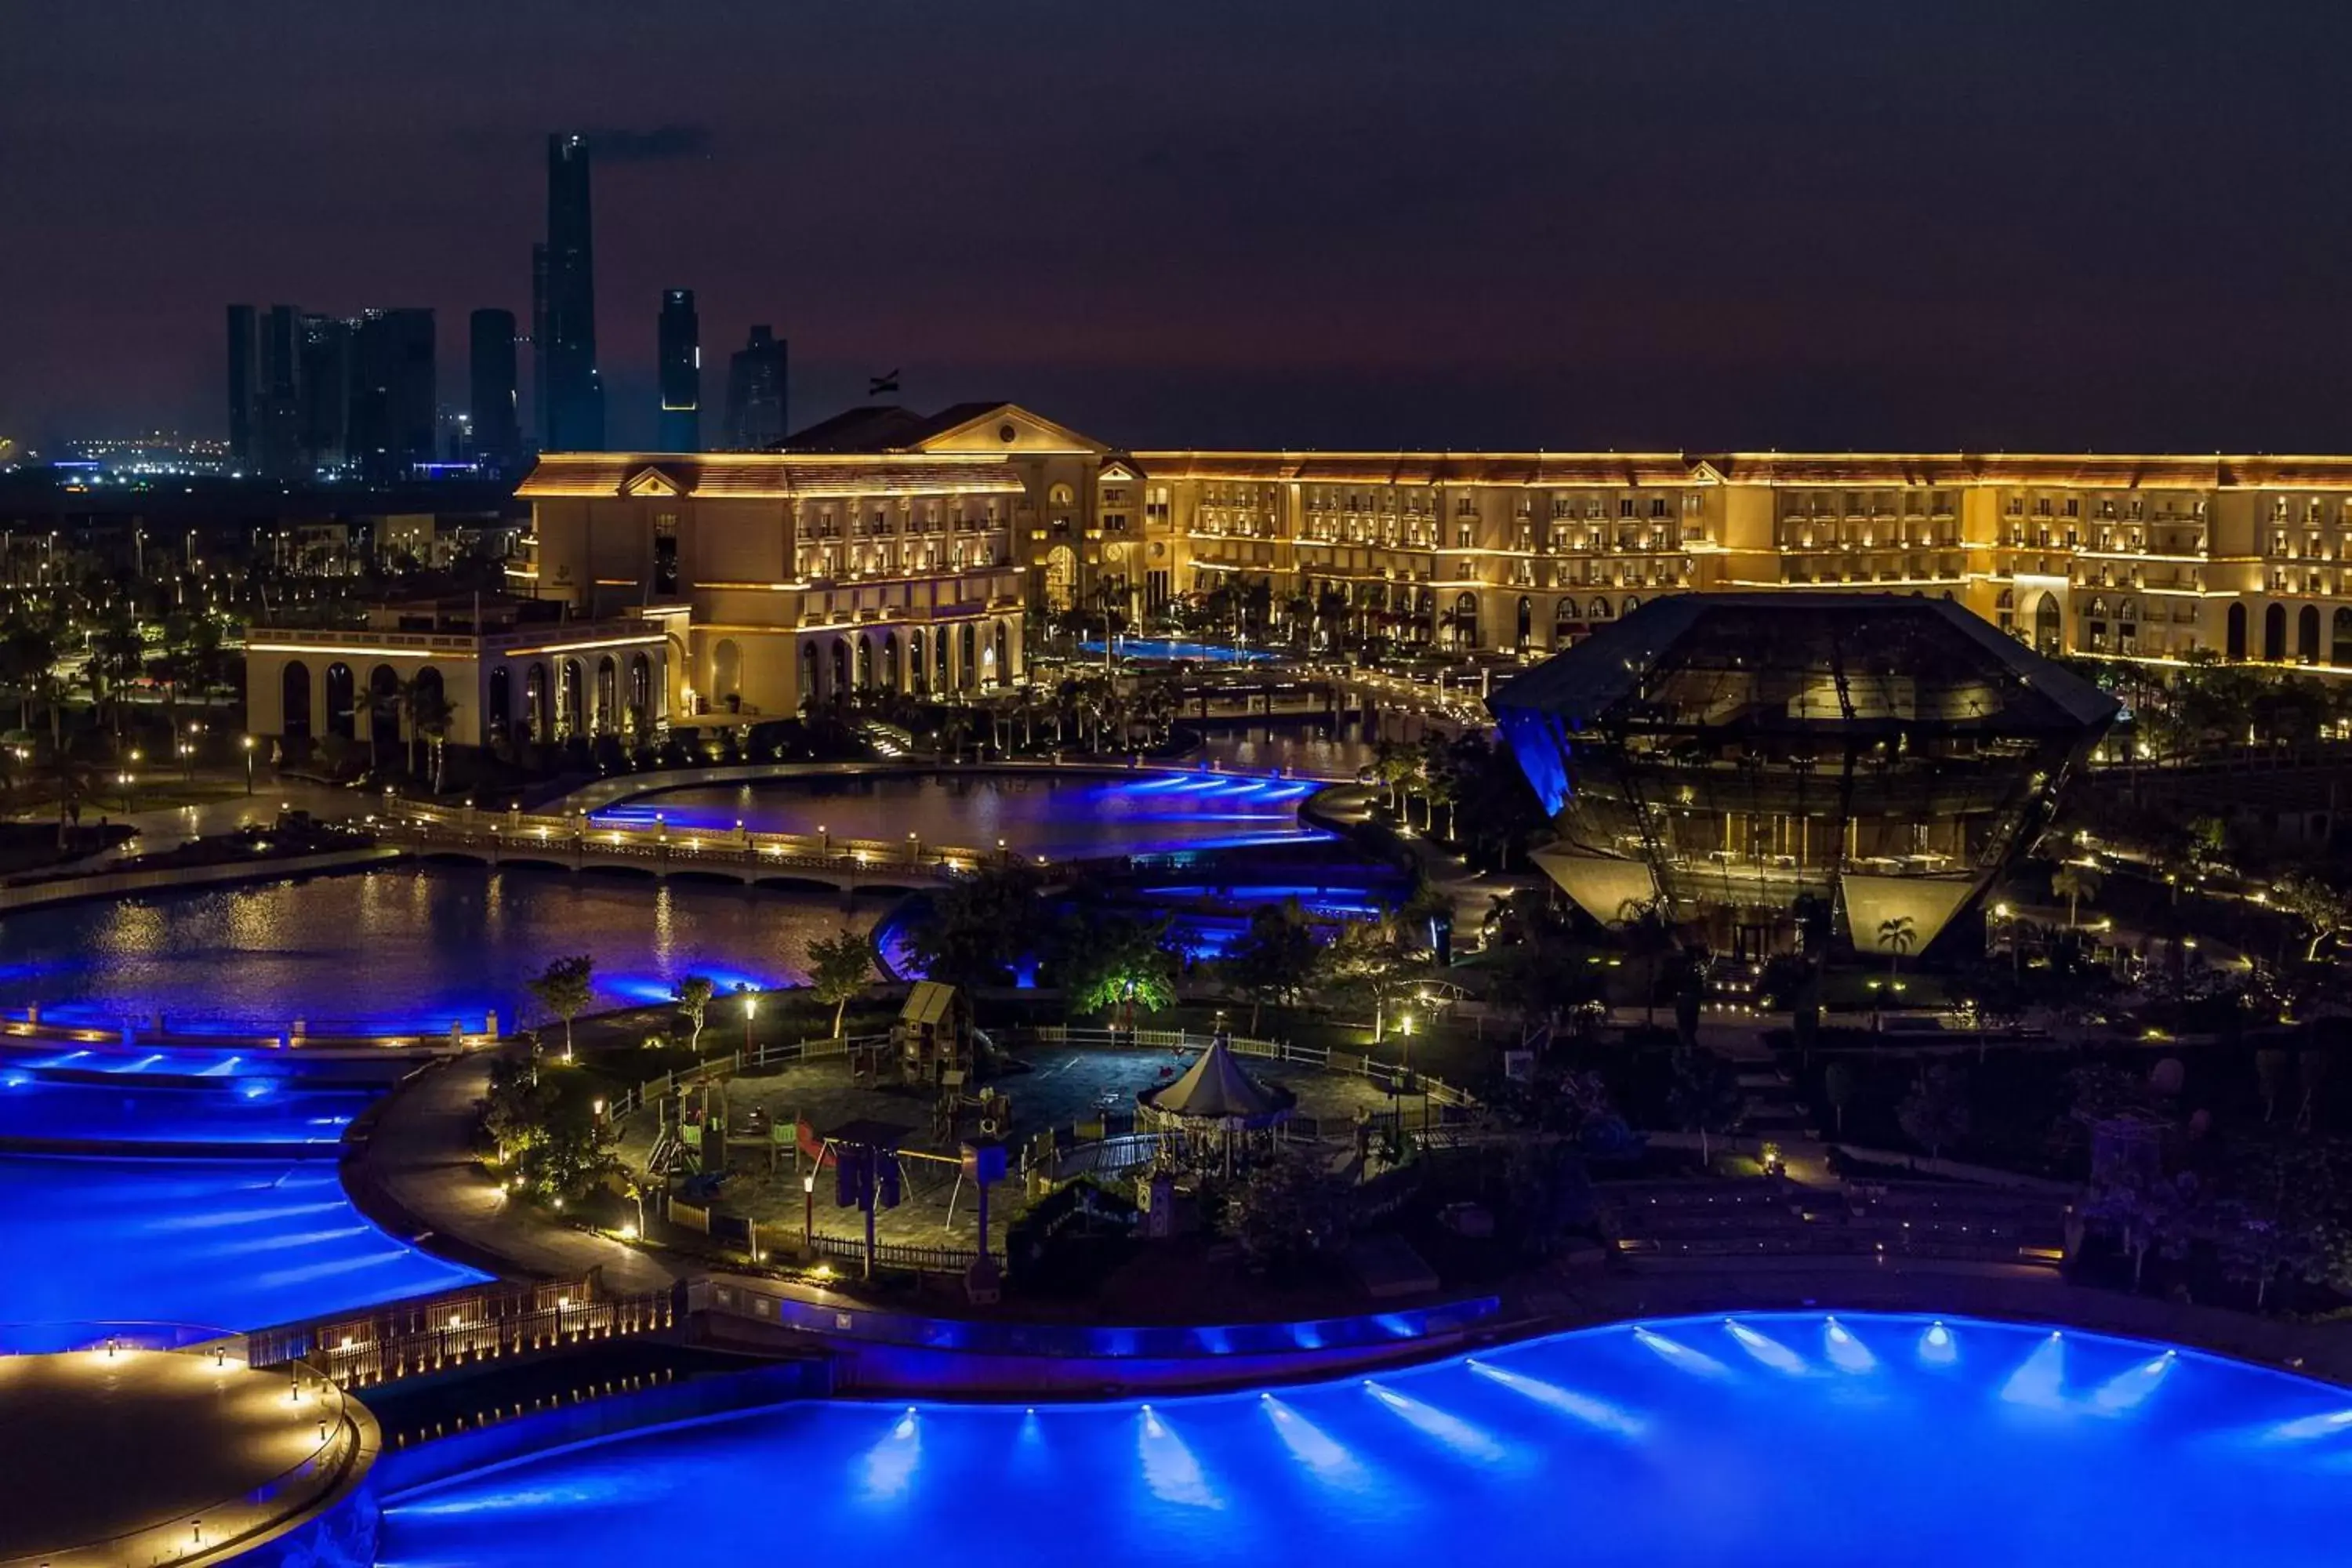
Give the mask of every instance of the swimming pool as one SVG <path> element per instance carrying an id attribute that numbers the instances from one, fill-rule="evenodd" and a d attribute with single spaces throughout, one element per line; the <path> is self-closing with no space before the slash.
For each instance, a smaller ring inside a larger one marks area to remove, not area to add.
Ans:
<path id="1" fill-rule="evenodd" d="M 333 1162 L 278 1159 L 170 1160 L 0 1154 L 0 1243 L 11 1263 L 0 1275 L 0 1350 L 45 1350 L 73 1342 L 72 1331 L 42 1326 L 92 1321 L 163 1321 L 235 1329 L 261 1327 L 479 1282 L 486 1276 L 417 1251 L 376 1228 L 351 1205 Z"/>
<path id="2" fill-rule="evenodd" d="M 1206 772 L 1143 772 L 1121 774 L 984 772 L 801 777 L 674 788 L 636 796 L 595 813 L 595 821 L 644 826 L 658 818 L 676 828 L 726 832 L 740 821 L 751 831 L 903 842 L 911 832 L 923 843 L 992 851 L 1000 841 L 1019 854 L 1084 858 L 1313 842 L 1327 836 L 1297 823 L 1297 805 L 1318 786 L 1306 781 Z"/>
<path id="3" fill-rule="evenodd" d="M 453 1022 L 477 1031 L 493 1010 L 509 1025 L 541 1021 L 524 987 L 551 959 L 584 952 L 596 961 L 596 1009 L 663 1002 L 689 973 L 764 987 L 805 981 L 810 940 L 874 921 L 878 902 L 845 913 L 839 896 L 520 869 L 409 866 L 263 885 L 81 902 L 0 919 L 0 1009 L 40 1005 L 45 1019 L 66 1024 L 147 1026 L 160 1014 L 174 1034 L 275 1035 L 302 1018 L 312 1034 L 445 1033 Z"/>
<path id="4" fill-rule="evenodd" d="M 2150 1343 L 1963 1320 L 1805 1314 L 1681 1321 L 1579 1332 L 1414 1369 L 1311 1387 L 1139 1405 L 997 1406 L 809 1403 L 670 1426 L 521 1460 L 388 1499 L 381 1562 L 397 1566 L 652 1562 L 672 1552 L 688 1523 L 698 1555 L 755 1554 L 986 1563 L 1082 1559 L 1138 1565 L 1244 1563 L 1304 1552 L 1334 1563 L 1417 1565 L 1474 1552 L 1482 1561 L 1597 1564 L 1781 1563 L 2023 1568 L 2080 1563 L 2337 1564 L 2352 1521 L 2352 1393 Z"/>
<path id="5" fill-rule="evenodd" d="M 200 1086 L 139 1083 L 126 1071 L 121 1083 L 61 1081 L 37 1068 L 0 1068 L 0 1138 L 101 1142 L 113 1145 L 163 1144 L 249 1145 L 258 1150 L 293 1146 L 308 1152 L 331 1152 L 376 1094 L 362 1089 L 295 1087 L 268 1075 L 224 1077 Z M 134 1056 L 121 1064 L 126 1069 L 147 1058 Z"/>

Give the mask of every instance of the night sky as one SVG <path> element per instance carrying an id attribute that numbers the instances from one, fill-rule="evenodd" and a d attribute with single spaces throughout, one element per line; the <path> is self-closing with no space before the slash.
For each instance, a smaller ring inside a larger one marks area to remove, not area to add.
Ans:
<path id="1" fill-rule="evenodd" d="M 2352 266 L 2352 7 L 2331 4 L 1691 0 L 1371 0 L 621 3 L 11 0 L 0 12 L 0 432 L 35 438 L 163 426 L 222 433 L 224 304 L 431 305 L 440 312 L 444 396 L 462 405 L 466 311 L 500 304 L 529 319 L 529 248 L 544 224 L 543 135 L 559 127 L 607 134 L 595 189 L 601 346 L 615 443 L 651 439 L 653 328 L 661 287 L 698 291 L 709 410 L 749 321 L 770 320 L 793 341 L 796 425 L 858 399 L 866 374 L 901 367 L 910 404 L 1008 396 L 1120 445 L 2352 448 L 2346 278 Z"/>

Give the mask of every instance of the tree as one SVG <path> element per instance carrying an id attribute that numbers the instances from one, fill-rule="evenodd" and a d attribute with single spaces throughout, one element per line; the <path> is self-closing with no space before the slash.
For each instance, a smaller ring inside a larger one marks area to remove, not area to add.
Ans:
<path id="1" fill-rule="evenodd" d="M 1345 1243 L 1347 1194 L 1310 1156 L 1286 1150 L 1255 1163 L 1229 1194 L 1222 1225 L 1252 1266 L 1262 1270 L 1286 1271 L 1312 1256 L 1334 1253 Z"/>
<path id="2" fill-rule="evenodd" d="M 1672 1060 L 1674 1081 L 1669 1102 L 1680 1129 L 1700 1135 L 1703 1165 L 1711 1160 L 1710 1136 L 1735 1131 L 1744 1113 L 1745 1097 L 1738 1082 L 1737 1070 L 1729 1061 L 1709 1051 L 1676 1048 Z"/>
<path id="3" fill-rule="evenodd" d="M 2176 1254 L 2186 1250 L 2197 1216 L 2199 1188 L 2193 1174 L 2165 1175 L 2119 1171 L 2122 1177 L 2094 1187 L 2085 1199 L 2082 1213 L 2086 1222 L 2112 1230 L 2133 1262 L 2133 1287 L 2137 1290 L 2142 1282 L 2145 1258 L 2151 1247 Z"/>
<path id="4" fill-rule="evenodd" d="M 1158 1012 L 1174 1002 L 1178 957 L 1170 944 L 1170 922 L 1098 916 L 1074 920 L 1064 928 L 1058 946 L 1061 985 L 1066 1009 L 1073 1014 L 1122 1012 L 1122 1026 L 1132 1030 L 1136 1010 Z"/>
<path id="5" fill-rule="evenodd" d="M 1622 905 L 1612 928 L 1629 952 L 1638 960 L 1642 980 L 1645 1027 L 1654 1027 L 1654 1005 L 1661 964 L 1678 944 L 1667 903 L 1663 897 L 1647 900 L 1631 900 Z"/>
<path id="6" fill-rule="evenodd" d="M 1040 931 L 1038 892 L 1043 886 L 1041 874 L 1029 863 L 1016 861 L 992 865 L 951 878 L 933 894 L 908 930 L 909 948 L 926 977 L 969 989 L 1007 984 L 1014 965 L 1033 949 Z"/>
<path id="7" fill-rule="evenodd" d="M 2305 962 L 2316 962 L 2320 947 L 2352 919 L 2352 909 L 2340 892 L 2311 874 L 2296 870 L 2280 878 L 2269 889 L 2268 901 L 2302 923 L 2308 933 Z"/>
<path id="8" fill-rule="evenodd" d="M 675 998 L 679 1015 L 688 1023 L 689 1029 L 689 1048 L 698 1056 L 699 1037 L 704 1029 L 708 1009 L 716 991 L 716 984 L 710 977 L 698 974 L 687 976 L 678 983 Z"/>
<path id="9" fill-rule="evenodd" d="M 1922 1068 L 1909 1092 L 1897 1109 L 1898 1121 L 1906 1134 L 1927 1148 L 1932 1159 L 1939 1159 L 1943 1148 L 1967 1136 L 1972 1124 L 1966 1072 L 1946 1063 L 1929 1063 Z"/>
<path id="10" fill-rule="evenodd" d="M 846 1004 L 862 993 L 872 975 L 874 951 L 869 935 L 845 928 L 833 936 L 814 939 L 809 946 L 813 991 L 819 1003 L 835 1005 L 832 1037 L 841 1037 Z"/>
<path id="11" fill-rule="evenodd" d="M 542 1009 L 562 1020 L 565 1030 L 564 1060 L 574 1059 L 572 1022 L 593 1001 L 593 960 L 588 954 L 552 960 L 540 975 L 528 982 L 528 989 Z"/>
<path id="12" fill-rule="evenodd" d="M 1912 948 L 1916 939 L 1914 918 L 1908 914 L 1894 916 L 1881 921 L 1877 931 L 1878 946 L 1890 954 L 1890 976 L 1899 973 L 1899 958 Z"/>
<path id="13" fill-rule="evenodd" d="M 509 1059 L 493 1064 L 489 1089 L 480 1107 L 482 1129 L 497 1144 L 501 1163 L 509 1163 L 526 1193 L 559 1204 L 586 1197 L 615 1164 L 611 1150 L 617 1130 L 598 1112 L 595 1083 L 579 1074 L 541 1074 L 530 1061 Z"/>
<path id="14" fill-rule="evenodd" d="M 2101 875 L 2095 867 L 2069 862 L 2060 867 L 2052 879 L 2053 894 L 2067 900 L 2070 929 L 2077 927 L 2079 904 L 2083 902 L 2095 902 L 2102 883 Z"/>
<path id="15" fill-rule="evenodd" d="M 1261 1007 L 1268 1001 L 1286 1005 L 1295 1002 L 1313 983 L 1319 965 L 1321 952 L 1303 907 L 1295 899 L 1254 910 L 1245 931 L 1232 945 L 1218 964 L 1223 979 L 1252 1000 L 1251 1029 L 1258 1029 Z"/>

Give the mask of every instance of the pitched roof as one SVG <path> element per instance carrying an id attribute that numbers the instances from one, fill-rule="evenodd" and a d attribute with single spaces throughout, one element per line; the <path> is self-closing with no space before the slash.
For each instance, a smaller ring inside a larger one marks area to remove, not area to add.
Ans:
<path id="1" fill-rule="evenodd" d="M 1170 1085 L 1146 1093 L 1154 1110 L 1190 1119 L 1222 1121 L 1250 1120 L 1266 1116 L 1285 1107 L 1281 1096 L 1253 1080 L 1242 1068 L 1222 1039 L 1213 1040 L 1192 1067 Z"/>
<path id="2" fill-rule="evenodd" d="M 1959 658 L 1980 671 L 2004 676 L 2011 699 L 2002 700 L 1991 727 L 2014 732 L 2104 729 L 2119 709 L 2105 693 L 1950 601 L 1903 595 L 1776 591 L 1769 593 L 1698 594 L 1656 598 L 1507 684 L 1489 700 L 1489 707 L 1508 724 L 1514 713 L 1559 719 L 1577 728 L 1599 725 L 1639 705 L 1651 676 L 1673 663 L 1677 649 L 1717 620 L 1746 628 L 1760 621 L 1789 635 L 1791 660 L 1840 665 L 1844 650 L 1882 650 L 1899 646 L 1926 646 Z M 1769 658 L 1769 632 L 1751 639 L 1760 660 Z M 1939 721 L 1963 727 L 1976 721 L 1948 719 Z"/>
<path id="3" fill-rule="evenodd" d="M 544 454 L 517 491 L 521 498 L 614 497 L 635 491 L 647 476 L 656 476 L 670 493 L 716 499 L 815 499 L 877 494 L 1021 494 L 1020 476 L 1003 459 L 977 455 L 903 453 L 740 453 L 697 455 L 614 453 Z"/>

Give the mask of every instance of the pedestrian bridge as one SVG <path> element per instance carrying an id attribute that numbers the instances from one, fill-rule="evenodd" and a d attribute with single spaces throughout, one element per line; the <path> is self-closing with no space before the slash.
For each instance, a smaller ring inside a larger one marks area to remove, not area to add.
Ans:
<path id="1" fill-rule="evenodd" d="M 583 813 L 567 816 L 406 808 L 368 825 L 377 842 L 420 857 L 487 865 L 629 871 L 658 878 L 690 876 L 738 882 L 817 885 L 842 890 L 915 890 L 938 886 L 957 876 L 1024 858 L 1017 854 L 927 843 L 912 835 L 901 842 L 731 830 L 706 831 L 594 822 Z M 1067 880 L 1070 866 L 1041 856 L 1032 860 L 1052 885 Z"/>

